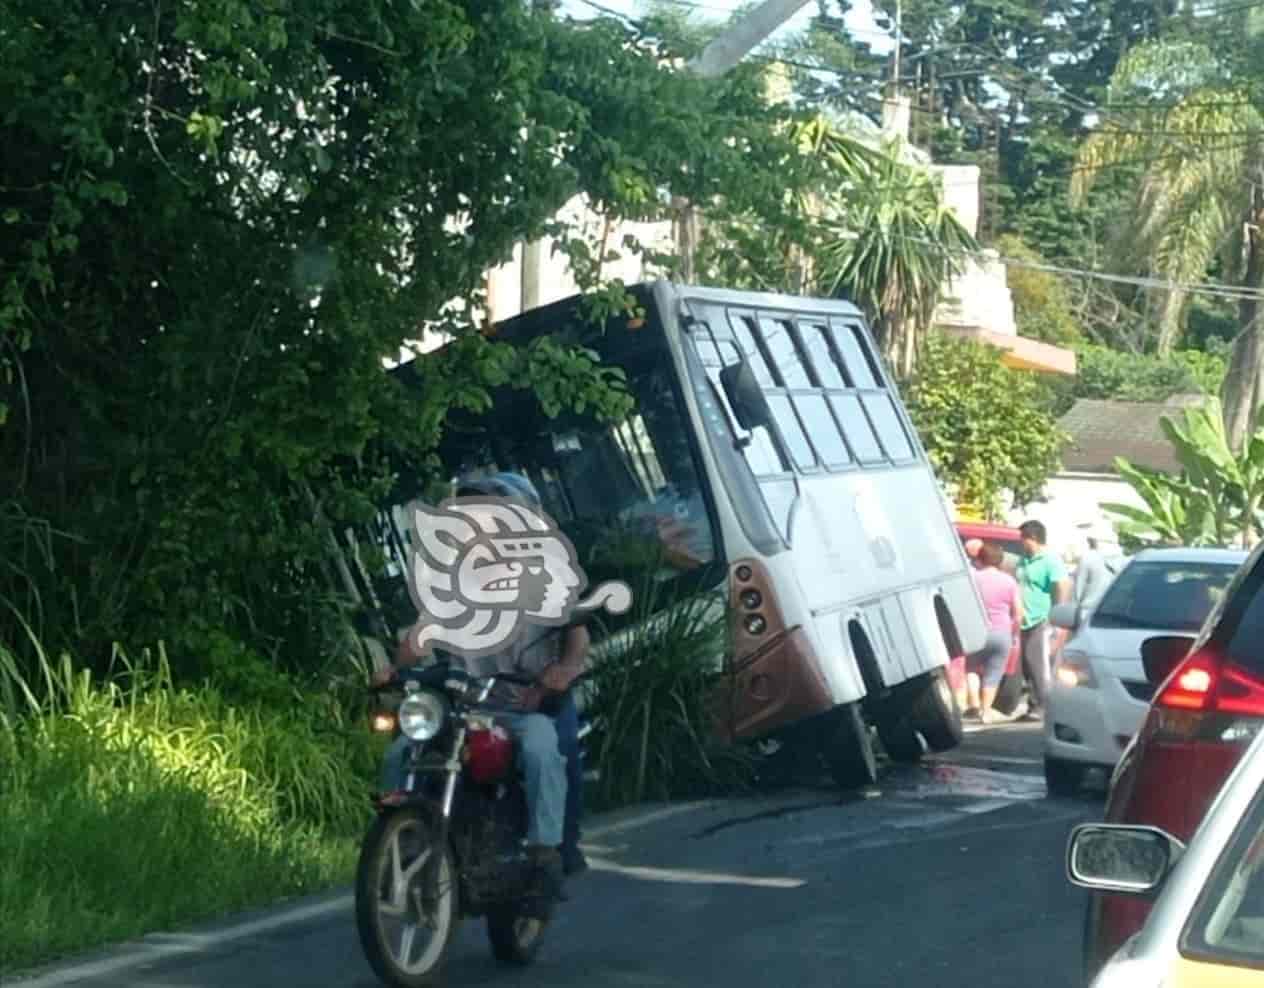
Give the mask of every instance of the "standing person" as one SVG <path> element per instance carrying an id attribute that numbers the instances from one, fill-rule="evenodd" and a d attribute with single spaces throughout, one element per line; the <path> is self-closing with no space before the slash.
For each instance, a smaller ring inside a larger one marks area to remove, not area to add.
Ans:
<path id="1" fill-rule="evenodd" d="M 1111 576 L 1104 558 L 1099 549 L 1097 537 L 1089 536 L 1086 539 L 1087 549 L 1080 557 L 1075 572 L 1073 593 L 1077 608 L 1082 609 L 1097 602 L 1109 584 Z"/>
<path id="2" fill-rule="evenodd" d="M 1023 666 L 1028 686 L 1028 708 L 1022 719 L 1026 721 L 1039 720 L 1042 716 L 1050 678 L 1050 656 L 1061 644 L 1061 633 L 1054 642 L 1048 620 L 1052 606 L 1065 602 L 1071 594 L 1071 584 L 1061 560 L 1047 549 L 1047 530 L 1038 520 L 1028 520 L 1019 527 L 1023 548 L 1023 555 L 1018 564 L 1016 576 L 1022 595 L 1021 649 Z"/>
<path id="3" fill-rule="evenodd" d="M 1018 582 L 1001 568 L 1005 558 L 1003 549 L 994 543 L 985 542 L 977 554 L 978 565 L 972 574 L 984 604 L 988 619 L 988 634 L 983 648 L 968 657 L 970 705 L 966 715 L 976 714 L 984 724 L 992 723 L 1000 717 L 992 708 L 1015 637 L 1022 627 L 1023 610 Z"/>

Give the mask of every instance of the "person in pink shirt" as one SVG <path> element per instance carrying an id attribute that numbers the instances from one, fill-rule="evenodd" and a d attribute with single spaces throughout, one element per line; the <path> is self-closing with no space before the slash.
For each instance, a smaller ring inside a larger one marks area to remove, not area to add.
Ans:
<path id="1" fill-rule="evenodd" d="M 986 724 L 999 717 L 991 708 L 1005 671 L 1007 658 L 1022 620 L 1021 592 L 1015 579 L 1001 568 L 1005 552 L 995 543 L 985 542 L 975 555 L 974 578 L 984 605 L 988 621 L 988 635 L 984 647 L 967 657 L 969 707 L 964 716 L 976 716 Z"/>

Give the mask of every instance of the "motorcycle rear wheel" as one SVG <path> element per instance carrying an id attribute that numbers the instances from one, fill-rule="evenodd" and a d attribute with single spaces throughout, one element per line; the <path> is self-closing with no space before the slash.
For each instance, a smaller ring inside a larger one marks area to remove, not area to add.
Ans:
<path id="1" fill-rule="evenodd" d="M 533 962 L 542 944 L 548 921 L 522 915 L 520 909 L 514 905 L 495 907 L 488 913 L 486 921 L 488 935 L 494 957 L 501 963 L 519 966 L 527 966 Z"/>
<path id="2" fill-rule="evenodd" d="M 427 988 L 440 983 L 441 971 L 459 921 L 456 869 L 450 847 L 435 845 L 431 817 L 422 809 L 404 808 L 379 816 L 363 841 L 357 870 L 355 900 L 358 933 L 367 961 L 381 980 L 399 988 Z"/>

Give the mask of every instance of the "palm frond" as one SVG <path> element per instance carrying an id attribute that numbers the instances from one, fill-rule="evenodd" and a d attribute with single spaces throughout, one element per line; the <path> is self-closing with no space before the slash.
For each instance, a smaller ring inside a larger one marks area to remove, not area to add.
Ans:
<path id="1" fill-rule="evenodd" d="M 1223 60 L 1206 44 L 1196 41 L 1153 39 L 1134 46 L 1119 60 L 1108 87 L 1107 102 L 1133 102 L 1140 93 L 1159 103 L 1170 102 L 1173 96 L 1179 99 L 1193 90 L 1222 85 L 1227 80 Z"/>

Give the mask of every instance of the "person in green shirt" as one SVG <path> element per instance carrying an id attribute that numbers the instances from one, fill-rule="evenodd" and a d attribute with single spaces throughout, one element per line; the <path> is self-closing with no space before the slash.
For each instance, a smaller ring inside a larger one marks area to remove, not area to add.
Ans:
<path id="1" fill-rule="evenodd" d="M 1018 527 L 1024 549 L 1015 574 L 1022 594 L 1023 618 L 1021 629 L 1022 664 L 1028 691 L 1028 709 L 1022 720 L 1039 720 L 1042 716 L 1051 677 L 1050 658 L 1061 642 L 1052 640 L 1054 636 L 1048 621 L 1052 607 L 1069 599 L 1071 584 L 1061 560 L 1047 549 L 1047 534 L 1044 524 L 1031 519 Z"/>

